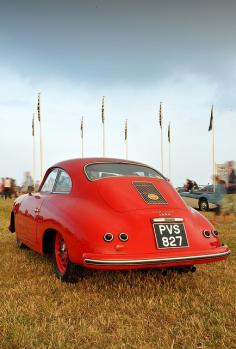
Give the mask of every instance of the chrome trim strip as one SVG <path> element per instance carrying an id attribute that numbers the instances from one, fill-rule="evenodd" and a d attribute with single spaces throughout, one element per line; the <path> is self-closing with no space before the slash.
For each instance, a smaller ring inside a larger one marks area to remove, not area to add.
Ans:
<path id="1" fill-rule="evenodd" d="M 216 204 L 209 202 L 208 201 L 209 208 L 212 209 L 216 208 L 218 206 Z"/>
<path id="2" fill-rule="evenodd" d="M 118 266 L 138 265 L 145 264 L 163 264 L 171 262 L 178 262 L 189 261 L 202 260 L 218 258 L 225 257 L 230 255 L 231 251 L 230 250 L 226 252 L 225 252 L 207 255 L 190 256 L 180 257 L 162 258 L 152 259 L 148 259 L 126 260 L 105 260 L 95 259 L 85 258 L 84 261 L 85 263 L 90 264 L 98 265 L 113 266 L 111 265 Z"/>
<path id="3" fill-rule="evenodd" d="M 163 222 L 182 222 L 184 221 L 183 218 L 174 218 L 166 217 L 168 218 L 162 217 L 160 218 L 154 218 L 153 217 L 152 222 L 156 223 Z"/>

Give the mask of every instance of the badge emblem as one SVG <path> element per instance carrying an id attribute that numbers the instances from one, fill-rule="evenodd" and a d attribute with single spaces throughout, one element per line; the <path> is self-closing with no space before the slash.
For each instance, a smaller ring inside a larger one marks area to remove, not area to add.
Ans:
<path id="1" fill-rule="evenodd" d="M 149 192 L 148 197 L 150 200 L 155 200 L 155 201 L 159 199 L 158 195 L 151 193 L 150 194 Z"/>

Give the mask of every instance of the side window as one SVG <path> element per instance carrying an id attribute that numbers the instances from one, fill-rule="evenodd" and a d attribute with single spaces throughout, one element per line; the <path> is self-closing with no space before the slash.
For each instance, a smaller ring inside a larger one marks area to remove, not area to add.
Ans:
<path id="1" fill-rule="evenodd" d="M 46 193 L 51 193 L 53 189 L 54 184 L 58 173 L 58 169 L 55 169 L 51 171 L 48 175 L 41 189 L 41 192 Z"/>
<path id="2" fill-rule="evenodd" d="M 72 182 L 70 177 L 65 171 L 61 170 L 60 172 L 55 186 L 53 192 L 58 193 L 70 193 L 72 186 Z"/>

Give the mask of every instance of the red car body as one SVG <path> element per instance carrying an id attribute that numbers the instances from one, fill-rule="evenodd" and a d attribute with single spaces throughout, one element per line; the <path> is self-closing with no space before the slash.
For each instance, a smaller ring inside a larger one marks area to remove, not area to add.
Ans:
<path id="1" fill-rule="evenodd" d="M 214 262 L 225 259 L 230 253 L 228 246 L 221 244 L 212 224 L 203 216 L 195 210 L 187 206 L 168 180 L 151 168 L 142 164 L 123 160 L 102 158 L 87 158 L 70 160 L 59 163 L 48 169 L 37 193 L 31 193 L 21 196 L 15 200 L 11 216 L 10 231 L 16 233 L 16 238 L 21 247 L 25 245 L 39 253 L 53 252 L 55 259 L 55 265 L 57 274 L 62 280 L 69 281 L 73 280 L 73 274 L 78 272 L 77 267 L 104 269 L 158 268 L 179 267 L 191 268 L 194 264 Z M 126 174 L 126 169 L 144 169 L 139 171 L 128 173 L 127 176 L 101 170 L 102 166 L 113 168 L 115 164 L 116 169 L 123 168 Z M 55 190 L 59 181 L 67 183 L 68 191 L 64 193 L 64 187 L 59 191 Z M 99 171 L 88 171 L 98 167 Z M 53 190 L 49 191 L 54 179 Z M 101 177 L 93 178 L 94 173 Z M 143 175 L 146 170 L 149 176 Z"/>

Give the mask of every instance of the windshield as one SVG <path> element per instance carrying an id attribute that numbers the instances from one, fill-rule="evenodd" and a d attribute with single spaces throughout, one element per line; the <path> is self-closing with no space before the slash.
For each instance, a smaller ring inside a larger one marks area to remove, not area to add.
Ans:
<path id="1" fill-rule="evenodd" d="M 139 176 L 163 179 L 165 178 L 159 173 L 153 169 L 145 166 L 133 164 L 123 163 L 94 163 L 96 164 L 87 165 L 85 168 L 85 172 L 87 176 L 90 180 L 94 180 L 101 179 L 106 177 L 110 177 L 125 176 L 125 177 L 134 176 L 141 177 Z"/>

